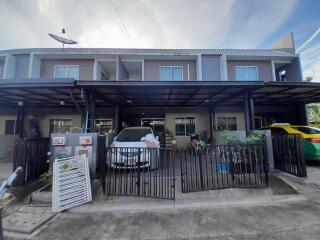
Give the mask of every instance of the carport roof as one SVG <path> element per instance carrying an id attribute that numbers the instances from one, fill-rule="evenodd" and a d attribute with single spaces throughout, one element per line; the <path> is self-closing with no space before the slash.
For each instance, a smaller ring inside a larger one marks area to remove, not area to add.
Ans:
<path id="1" fill-rule="evenodd" d="M 121 106 L 144 107 L 197 107 L 213 105 L 217 106 L 236 105 L 243 105 L 243 95 L 247 93 L 251 93 L 254 99 L 254 105 L 286 105 L 290 104 L 320 102 L 320 83 L 292 82 L 233 81 L 177 81 L 173 82 L 165 81 L 99 81 L 87 80 L 89 81 L 66 79 L 60 80 L 54 79 L 48 80 L 42 79 L 28 79 L 14 80 L 0 80 L 0 104 L 2 108 L 16 106 L 18 101 L 23 101 L 26 106 L 39 107 L 60 107 L 63 100 L 64 107 L 75 107 L 71 95 L 80 105 L 84 104 L 84 94 L 85 92 L 95 95 L 96 103 L 96 107 L 108 107 L 117 105 Z"/>

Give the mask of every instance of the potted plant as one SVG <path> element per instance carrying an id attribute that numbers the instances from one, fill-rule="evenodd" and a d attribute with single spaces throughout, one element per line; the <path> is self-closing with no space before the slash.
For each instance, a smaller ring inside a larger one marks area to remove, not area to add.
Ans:
<path id="1" fill-rule="evenodd" d="M 219 154 L 220 156 L 220 160 L 218 166 L 220 174 L 221 173 L 229 173 L 232 168 L 233 170 L 233 161 L 231 161 L 231 165 L 229 160 L 234 158 L 233 157 L 233 156 L 238 146 L 241 142 L 238 136 L 233 132 L 225 132 L 221 134 L 221 136 L 224 141 L 224 145 L 218 147 Z"/>

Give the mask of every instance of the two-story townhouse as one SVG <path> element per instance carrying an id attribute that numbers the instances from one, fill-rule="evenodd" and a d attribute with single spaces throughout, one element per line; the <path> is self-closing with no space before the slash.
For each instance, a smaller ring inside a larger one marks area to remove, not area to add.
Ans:
<path id="1" fill-rule="evenodd" d="M 236 131 L 241 134 L 274 122 L 306 123 L 305 103 L 319 101 L 319 84 L 302 82 L 299 55 L 295 54 L 292 34 L 268 50 L 236 49 L 86 49 L 77 48 L 57 49 L 21 49 L 0 51 L 0 115 L 0 135 L 48 136 L 54 132 L 77 132 L 81 131 L 106 132 L 111 130 L 118 132 L 122 127 L 150 125 L 161 138 L 167 130 L 171 132 L 176 140 L 179 148 L 190 142 L 190 134 L 198 133 L 219 144 L 219 134 L 224 131 Z"/>

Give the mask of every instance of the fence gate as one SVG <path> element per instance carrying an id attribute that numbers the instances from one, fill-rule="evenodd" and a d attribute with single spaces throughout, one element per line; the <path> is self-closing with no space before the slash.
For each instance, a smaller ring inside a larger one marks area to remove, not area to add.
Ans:
<path id="1" fill-rule="evenodd" d="M 174 154 L 172 150 L 163 148 L 159 149 L 155 148 L 132 148 L 111 147 L 107 148 L 104 148 L 104 151 L 99 153 L 98 162 L 98 175 L 102 183 L 105 194 L 110 195 L 135 196 L 139 196 L 163 199 L 175 200 L 175 177 Z"/>
<path id="2" fill-rule="evenodd" d="M 272 138 L 273 145 L 274 161 L 275 168 L 284 172 L 300 177 L 305 177 L 307 176 L 305 160 L 304 155 L 304 141 L 303 137 L 299 134 L 275 134 Z"/>
<path id="3" fill-rule="evenodd" d="M 228 145 L 217 145 L 207 149 L 201 148 L 188 148 L 184 150 L 181 159 L 181 180 L 182 192 L 189 192 L 227 188 L 234 187 L 264 187 L 268 186 L 268 166 L 265 148 L 265 144 L 250 144 Z"/>
<path id="4" fill-rule="evenodd" d="M 37 179 L 42 174 L 48 170 L 49 164 L 47 163 L 50 139 L 48 138 L 20 138 L 16 140 L 14 147 L 13 166 L 14 170 L 20 166 L 23 168 L 23 172 L 18 176 L 16 182 L 15 180 L 15 185 L 20 186 L 30 181 Z"/>

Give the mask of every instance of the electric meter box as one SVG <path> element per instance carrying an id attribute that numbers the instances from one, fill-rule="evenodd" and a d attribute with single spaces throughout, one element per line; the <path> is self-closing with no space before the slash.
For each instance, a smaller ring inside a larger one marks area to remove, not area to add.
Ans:
<path id="1" fill-rule="evenodd" d="M 98 137 L 105 137 L 106 139 L 106 147 L 110 146 L 113 141 L 115 134 L 112 133 L 104 135 L 100 135 L 97 133 L 68 133 L 64 134 L 60 133 L 51 134 L 51 144 L 50 149 L 51 153 L 51 161 L 54 161 L 54 159 L 61 158 L 69 157 L 79 155 L 83 155 L 83 154 L 87 156 L 89 161 L 90 174 L 91 178 L 95 178 L 96 174 L 97 159 L 98 151 L 97 146 L 98 141 Z"/>

